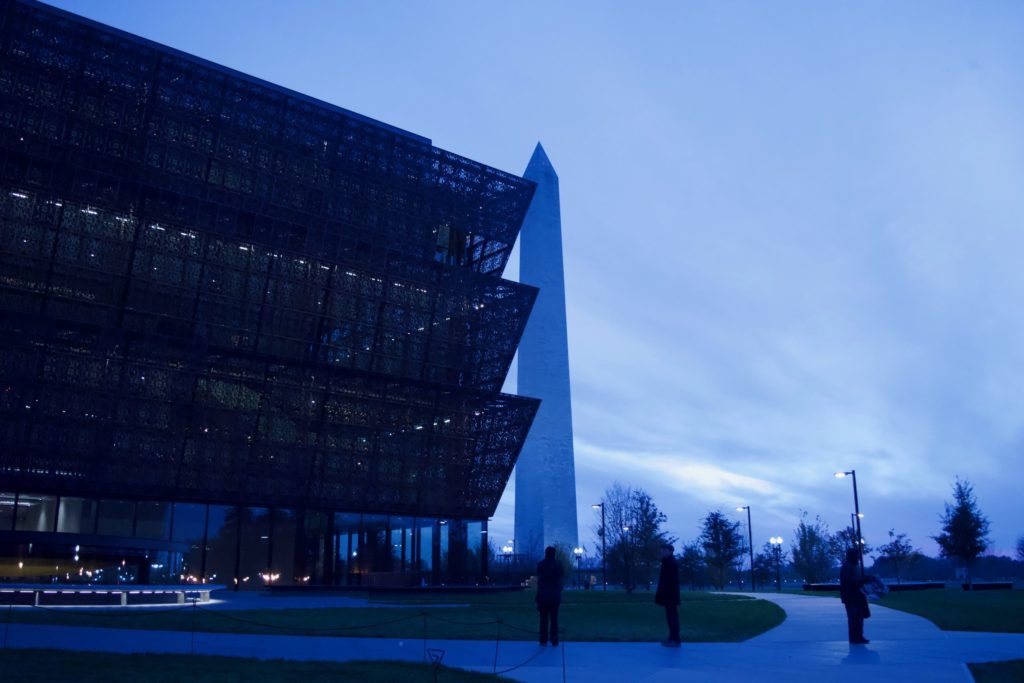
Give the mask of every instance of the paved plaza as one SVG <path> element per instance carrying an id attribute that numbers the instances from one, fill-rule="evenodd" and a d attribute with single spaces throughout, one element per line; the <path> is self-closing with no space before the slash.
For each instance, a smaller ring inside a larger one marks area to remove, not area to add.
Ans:
<path id="1" fill-rule="evenodd" d="M 680 649 L 668 649 L 653 643 L 605 643 L 565 642 L 563 648 L 542 648 L 526 642 L 465 641 L 279 636 L 207 633 L 192 633 L 9 624 L 7 647 L 45 647 L 126 653 L 137 652 L 218 654 L 244 657 L 339 661 L 373 659 L 422 661 L 426 648 L 444 651 L 444 664 L 482 671 L 505 671 L 508 677 L 529 683 L 555 682 L 564 680 L 582 683 L 697 681 L 823 681 L 892 682 L 918 681 L 963 683 L 972 680 L 964 663 L 1024 658 L 1024 634 L 944 632 L 924 618 L 874 605 L 865 630 L 872 643 L 863 647 L 847 645 L 844 611 L 837 598 L 792 595 L 758 594 L 782 607 L 788 616 L 780 626 L 743 643 L 685 643 Z M 288 597 L 286 607 L 363 606 L 363 601 L 350 598 L 329 599 Z M 257 596 L 230 597 L 220 607 L 262 607 L 267 601 Z M 652 605 L 652 619 L 661 616 Z"/>

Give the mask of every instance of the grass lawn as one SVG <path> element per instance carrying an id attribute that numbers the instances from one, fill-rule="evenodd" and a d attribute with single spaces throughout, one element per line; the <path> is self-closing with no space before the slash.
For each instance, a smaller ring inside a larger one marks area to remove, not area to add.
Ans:
<path id="1" fill-rule="evenodd" d="M 890 593 L 881 600 L 880 605 L 909 612 L 925 617 L 944 630 L 957 631 L 978 631 L 1024 633 L 1024 590 L 1009 590 L 972 592 L 946 589 L 896 593 Z"/>
<path id="2" fill-rule="evenodd" d="M 968 665 L 976 683 L 1011 683 L 1024 681 L 1024 659 L 986 663 L 972 663 Z"/>
<path id="3" fill-rule="evenodd" d="M 135 683 L 143 680 L 149 683 L 176 683 L 182 681 L 209 683 L 237 683 L 256 680 L 291 681 L 306 683 L 350 682 L 355 683 L 391 683 L 395 681 L 430 682 L 435 680 L 432 665 L 416 663 L 365 661 L 337 663 L 329 662 L 301 662 L 216 656 L 86 653 L 46 649 L 5 649 L 0 652 L 0 670 L 7 681 L 50 683 L 94 681 Z M 442 667 L 437 674 L 437 683 L 495 683 L 512 681 L 505 677 Z"/>
<path id="4" fill-rule="evenodd" d="M 499 636 L 504 640 L 534 640 L 537 636 L 537 617 L 532 592 L 509 593 L 387 596 L 388 607 L 257 610 L 233 611 L 187 608 L 161 611 L 110 611 L 17 609 L 10 613 L 13 622 L 169 630 L 192 630 L 214 632 L 416 638 L 445 639 L 493 640 Z M 664 639 L 667 630 L 662 609 L 653 604 L 653 594 L 648 591 L 627 596 L 624 592 L 566 591 L 559 619 L 565 630 L 563 638 L 568 641 L 628 641 L 649 642 Z M 680 612 L 682 640 L 689 642 L 734 642 L 748 639 L 781 623 L 786 616 L 782 609 L 771 603 L 742 596 L 683 592 Z M 440 605 L 466 605 L 446 608 Z"/>

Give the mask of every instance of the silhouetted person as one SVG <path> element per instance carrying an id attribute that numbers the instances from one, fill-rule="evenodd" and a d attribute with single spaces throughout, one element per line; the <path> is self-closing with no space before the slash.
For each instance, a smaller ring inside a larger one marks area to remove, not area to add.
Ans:
<path id="1" fill-rule="evenodd" d="M 558 611 L 561 599 L 563 572 L 562 564 L 555 558 L 555 548 L 549 545 L 545 550 L 545 557 L 537 564 L 537 591 L 535 599 L 540 619 L 540 636 L 539 641 L 541 646 L 546 646 L 549 640 L 549 632 L 551 645 L 557 646 L 559 642 L 558 625 Z"/>
<path id="2" fill-rule="evenodd" d="M 667 647 L 680 647 L 680 640 L 678 607 L 680 603 L 680 590 L 678 566 L 674 556 L 674 547 L 670 544 L 662 544 L 661 549 L 661 566 L 655 598 L 655 604 L 664 607 L 669 631 L 668 639 L 661 643 Z"/>
<path id="3" fill-rule="evenodd" d="M 859 557 L 857 549 L 852 548 L 847 551 L 840 572 L 840 596 L 847 612 L 849 643 L 854 644 L 865 644 L 869 642 L 863 635 L 863 620 L 871 615 L 866 597 L 861 588 L 871 580 L 860 574 L 858 561 Z"/>

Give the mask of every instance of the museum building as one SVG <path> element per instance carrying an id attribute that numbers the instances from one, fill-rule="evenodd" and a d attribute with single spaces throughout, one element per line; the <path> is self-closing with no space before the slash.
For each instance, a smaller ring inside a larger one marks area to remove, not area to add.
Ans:
<path id="1" fill-rule="evenodd" d="M 535 189 L 531 182 L 435 147 L 429 139 L 31 0 L 3 0 L 0 4 L 0 582 L 215 582 L 244 588 L 271 585 L 470 585 L 488 582 L 487 525 L 509 477 L 540 402 L 500 392 L 538 290 L 500 278 Z"/>

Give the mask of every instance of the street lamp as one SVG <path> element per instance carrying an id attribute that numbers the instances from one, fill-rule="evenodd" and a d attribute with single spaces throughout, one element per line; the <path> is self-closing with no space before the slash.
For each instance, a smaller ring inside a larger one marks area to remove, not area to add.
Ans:
<path id="1" fill-rule="evenodd" d="M 783 540 L 781 536 L 778 537 L 772 536 L 769 541 L 772 547 L 774 558 L 776 562 L 777 576 L 777 592 L 781 592 L 781 547 Z"/>
<path id="2" fill-rule="evenodd" d="M 603 502 L 590 506 L 594 509 L 600 509 L 601 513 L 601 544 L 602 566 L 602 582 L 603 590 L 607 591 L 606 568 L 606 547 L 605 506 Z"/>
<path id="3" fill-rule="evenodd" d="M 581 561 L 583 553 L 584 552 L 582 547 L 575 547 L 573 551 L 577 561 L 577 584 L 582 590 L 581 575 Z"/>
<path id="4" fill-rule="evenodd" d="M 502 547 L 502 551 L 506 561 L 506 585 L 509 585 L 510 581 L 510 569 L 514 547 L 514 541 L 510 540 L 507 544 Z"/>
<path id="5" fill-rule="evenodd" d="M 860 520 L 861 516 L 859 509 L 859 504 L 856 475 L 855 469 L 848 471 L 838 471 L 833 475 L 837 478 L 852 477 L 855 509 L 856 533 L 856 546 L 858 553 L 860 571 L 862 578 L 864 575 L 863 546 L 863 539 Z"/>
<path id="6" fill-rule="evenodd" d="M 750 568 L 751 588 L 752 592 L 756 590 L 754 579 L 754 559 L 752 539 L 751 508 L 749 505 L 735 508 L 738 511 L 746 511 L 748 519 L 748 535 L 750 559 L 751 566 Z"/>
<path id="7" fill-rule="evenodd" d="M 851 535 L 855 534 L 859 536 L 856 531 L 857 527 L 857 520 L 862 519 L 864 515 L 862 513 L 856 514 L 851 512 Z M 864 539 L 862 538 L 851 538 L 851 541 L 854 545 L 854 547 L 860 547 L 863 553 Z"/>

